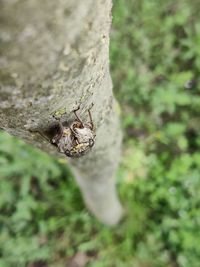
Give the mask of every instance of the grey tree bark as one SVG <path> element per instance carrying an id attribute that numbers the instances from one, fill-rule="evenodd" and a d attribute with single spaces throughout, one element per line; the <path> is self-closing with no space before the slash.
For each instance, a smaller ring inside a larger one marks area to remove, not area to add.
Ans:
<path id="1" fill-rule="evenodd" d="M 117 224 L 122 215 L 122 208 L 116 193 L 115 182 L 115 173 L 120 159 L 121 132 L 117 112 L 117 105 L 113 97 L 112 86 L 109 71 L 109 33 L 111 21 L 111 0 L 60 0 L 56 1 L 42 0 L 1 0 L 0 14 L 1 18 L 1 31 L 0 35 L 1 47 L 0 64 L 1 68 L 0 73 L 1 86 L 0 91 L 0 127 L 11 134 L 21 138 L 47 152 L 58 155 L 56 148 L 47 142 L 38 132 L 48 135 L 51 127 L 56 124 L 52 114 L 56 114 L 63 122 L 74 120 L 73 110 L 80 104 L 82 120 L 87 120 L 87 110 L 93 102 L 94 104 L 92 112 L 96 133 L 96 142 L 91 152 L 81 158 L 69 160 L 78 183 L 80 187 L 86 204 L 90 211 L 102 222 L 111 225 Z"/>

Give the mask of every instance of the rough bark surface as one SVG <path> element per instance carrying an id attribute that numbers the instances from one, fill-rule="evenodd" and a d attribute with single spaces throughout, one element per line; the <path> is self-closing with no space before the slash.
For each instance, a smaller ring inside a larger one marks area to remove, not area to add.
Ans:
<path id="1" fill-rule="evenodd" d="M 113 99 L 112 86 L 109 71 L 109 62 L 108 58 L 109 48 L 109 32 L 111 20 L 111 0 L 105 0 L 66 0 L 51 1 L 47 0 L 2 0 L 0 11 L 1 30 L 0 34 L 1 46 L 0 64 L 1 68 L 0 73 L 1 86 L 0 91 L 0 127 L 11 134 L 19 137 L 47 152 L 56 154 L 56 148 L 39 135 L 37 131 L 50 134 L 49 130 L 56 123 L 51 114 L 53 114 L 60 118 L 62 122 L 68 122 L 74 119 L 73 111 L 79 104 L 81 108 L 80 114 L 84 121 L 88 118 L 87 110 L 93 102 L 94 104 L 92 112 L 96 133 L 96 140 L 95 145 L 89 154 L 79 159 L 70 160 L 76 179 L 81 189 L 88 208 L 103 222 L 107 224 L 116 224 L 122 216 L 122 209 L 116 194 L 114 178 L 120 155 L 121 133 L 118 120 L 116 104 Z"/>

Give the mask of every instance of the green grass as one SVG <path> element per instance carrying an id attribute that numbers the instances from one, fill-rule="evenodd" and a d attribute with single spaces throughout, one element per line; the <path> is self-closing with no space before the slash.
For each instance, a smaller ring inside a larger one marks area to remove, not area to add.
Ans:
<path id="1" fill-rule="evenodd" d="M 64 267 L 70 258 L 78 252 L 86 254 L 89 258 L 88 267 L 199 267 L 200 253 L 200 143 L 200 88 L 199 84 L 200 60 L 200 25 L 199 18 L 200 2 L 187 0 L 169 1 L 141 0 L 115 0 L 113 10 L 113 27 L 111 33 L 111 46 L 110 50 L 111 68 L 115 92 L 122 108 L 122 122 L 124 133 L 123 159 L 118 174 L 118 190 L 126 211 L 126 217 L 120 225 L 112 229 L 98 223 L 85 209 L 80 193 L 64 161 L 59 162 L 43 153 L 26 145 L 4 133 L 0 133 L 0 267 L 22 267 L 31 262 L 46 262 L 51 267 Z"/>

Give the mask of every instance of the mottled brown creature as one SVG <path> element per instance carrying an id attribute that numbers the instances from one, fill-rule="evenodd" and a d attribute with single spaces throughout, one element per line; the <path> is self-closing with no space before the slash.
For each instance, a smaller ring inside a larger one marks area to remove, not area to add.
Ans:
<path id="1" fill-rule="evenodd" d="M 59 152 L 64 154 L 69 157 L 80 157 L 84 155 L 93 147 L 95 138 L 94 127 L 90 110 L 91 110 L 92 107 L 88 110 L 90 121 L 85 123 L 81 120 L 77 113 L 77 112 L 80 108 L 80 106 L 75 110 L 73 111 L 75 115 L 76 119 L 76 120 L 71 123 L 68 127 L 64 126 L 59 120 L 59 132 L 52 138 L 51 142 L 58 147 Z"/>

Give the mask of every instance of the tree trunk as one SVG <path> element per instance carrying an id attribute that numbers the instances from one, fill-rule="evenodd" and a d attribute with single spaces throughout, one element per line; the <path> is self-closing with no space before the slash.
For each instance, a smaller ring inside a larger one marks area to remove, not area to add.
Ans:
<path id="1" fill-rule="evenodd" d="M 0 40 L 1 38 L 0 73 L 1 86 L 0 93 L 0 127 L 11 134 L 21 138 L 47 152 L 54 154 L 58 151 L 37 132 L 41 132 L 50 138 L 50 131 L 57 123 L 52 115 L 56 115 L 63 122 L 69 122 L 74 120 L 73 110 L 80 105 L 80 115 L 84 122 L 88 118 L 87 109 L 94 103 L 92 110 L 93 119 L 96 130 L 96 138 L 94 147 L 88 154 L 80 158 L 69 160 L 84 197 L 87 206 L 102 222 L 112 225 L 118 222 L 122 214 L 122 209 L 116 194 L 115 185 L 115 173 L 120 157 L 121 134 L 117 113 L 117 106 L 113 98 L 112 87 L 109 71 L 109 33 L 111 18 L 111 0 L 68 0 L 64 1 L 32 0 L 21 1 L 17 0 L 2 0 L 0 9 L 1 23 Z"/>

